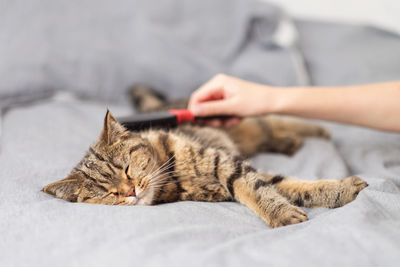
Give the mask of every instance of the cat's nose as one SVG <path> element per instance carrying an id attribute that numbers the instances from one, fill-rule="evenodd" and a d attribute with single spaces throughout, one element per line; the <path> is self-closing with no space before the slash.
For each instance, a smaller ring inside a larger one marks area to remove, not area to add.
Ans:
<path id="1" fill-rule="evenodd" d="M 136 196 L 135 187 L 131 187 L 127 194 L 126 193 L 126 197 L 132 197 Z"/>

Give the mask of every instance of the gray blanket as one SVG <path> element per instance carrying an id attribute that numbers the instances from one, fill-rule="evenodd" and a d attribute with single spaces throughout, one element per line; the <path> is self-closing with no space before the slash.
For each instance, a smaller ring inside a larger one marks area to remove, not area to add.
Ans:
<path id="1" fill-rule="evenodd" d="M 238 1 L 228 3 L 166 1 L 153 7 L 156 12 L 150 24 L 141 22 L 149 32 L 156 24 L 159 32 L 159 47 L 145 51 L 145 44 L 152 46 L 153 39 L 142 40 L 140 60 L 136 64 L 128 49 L 129 44 L 118 43 L 115 51 L 111 49 L 110 35 L 120 26 L 136 17 L 148 17 L 147 8 L 136 10 L 132 1 L 113 1 L 113 5 L 97 1 L 80 1 L 82 7 L 65 0 L 60 7 L 51 0 L 40 6 L 38 1 L 20 2 L 12 0 L 0 10 L 1 27 L 7 31 L 0 30 L 0 48 L 7 48 L 7 61 L 0 60 L 0 79 L 8 82 L 0 84 L 1 102 L 4 108 L 2 146 L 0 156 L 0 266 L 211 266 L 395 266 L 400 260 L 400 135 L 319 121 L 332 132 L 333 140 L 308 139 L 302 149 L 292 157 L 269 153 L 262 154 L 251 160 L 257 168 L 311 180 L 359 175 L 370 184 L 352 203 L 337 209 L 307 209 L 310 221 L 272 230 L 249 209 L 237 203 L 215 203 L 183 202 L 144 207 L 108 206 L 71 203 L 43 194 L 41 187 L 66 176 L 100 132 L 107 106 L 117 117 L 132 113 L 129 103 L 123 101 L 124 83 L 140 81 L 166 88 L 171 96 L 184 96 L 213 73 L 231 70 L 231 74 L 258 81 L 284 85 L 298 83 L 291 55 L 293 47 L 281 48 L 271 38 L 281 17 L 280 9 L 266 4 Z M 345 84 L 400 79 L 400 37 L 374 28 L 302 21 L 295 21 L 300 39 L 297 44 L 304 56 L 306 68 L 314 84 Z M 46 56 L 40 58 L 33 48 L 42 36 L 30 35 L 35 28 L 56 42 L 42 51 Z M 36 84 L 28 74 L 30 68 L 41 71 L 39 57 L 52 71 L 45 76 L 36 76 Z M 12 53 L 19 42 L 28 44 L 25 64 L 22 56 L 13 61 Z M 207 48 L 224 47 L 230 40 L 234 43 L 221 58 L 214 58 Z M 18 24 L 15 14 L 23 14 L 34 20 L 43 17 L 34 23 Z M 160 28 L 160 24 L 173 23 L 172 18 L 176 19 L 181 31 L 175 32 L 169 27 Z M 146 75 L 128 75 L 130 66 L 146 71 Z M 158 69 L 161 47 L 165 52 L 163 59 L 171 59 L 171 65 L 164 61 Z M 209 14 L 213 25 L 199 30 L 197 25 L 204 25 Z M 96 37 L 88 50 L 80 45 L 92 37 Z M 115 36 L 127 38 L 127 32 L 115 32 Z M 66 60 L 52 58 L 54 51 Z M 203 53 L 198 53 L 197 42 L 203 46 Z M 21 100 L 30 91 L 34 97 Z M 13 66 L 13 77 L 7 69 L 8 65 Z M 43 99 L 54 92 L 58 97 Z M 231 37 L 218 38 L 218 34 L 227 34 Z M 117 69 L 124 70 L 125 75 L 119 76 Z M 84 58 L 84 51 L 93 52 Z M 69 29 L 74 24 L 75 35 Z M 29 104 L 35 98 L 42 101 Z M 68 61 L 67 57 L 82 61 Z M 67 36 L 63 39 L 60 28 Z M 75 93 L 72 97 L 64 92 Z"/>

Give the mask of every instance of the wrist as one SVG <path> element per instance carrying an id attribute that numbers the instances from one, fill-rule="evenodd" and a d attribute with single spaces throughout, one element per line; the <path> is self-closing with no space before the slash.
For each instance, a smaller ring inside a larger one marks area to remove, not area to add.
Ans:
<path id="1" fill-rule="evenodd" d="M 248 91 L 248 95 L 247 98 L 251 101 L 248 101 L 248 109 L 247 107 L 248 112 L 247 116 L 252 116 L 263 115 L 268 114 L 272 112 L 271 105 L 272 102 L 273 104 L 273 99 L 275 99 L 275 93 L 271 91 L 276 91 L 269 86 L 268 86 L 260 84 L 252 84 L 254 85 L 250 88 L 253 89 Z"/>
<path id="2" fill-rule="evenodd" d="M 259 99 L 263 99 L 262 104 L 260 108 L 260 114 L 284 114 L 288 112 L 290 108 L 292 95 L 292 91 L 293 89 L 282 87 L 263 86 L 262 90 L 260 90 L 261 94 L 262 94 Z"/>
<path id="3" fill-rule="evenodd" d="M 272 112 L 276 114 L 289 115 L 295 115 L 299 112 L 301 112 L 302 106 L 306 102 L 308 101 L 305 93 L 305 88 L 297 87 L 274 87 L 273 95 L 272 99 L 273 103 L 271 106 Z"/>

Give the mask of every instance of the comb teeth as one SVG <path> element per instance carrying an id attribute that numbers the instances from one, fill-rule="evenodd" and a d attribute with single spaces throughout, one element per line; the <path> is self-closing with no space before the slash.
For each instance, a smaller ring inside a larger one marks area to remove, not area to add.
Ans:
<path id="1" fill-rule="evenodd" d="M 139 131 L 148 129 L 153 128 L 172 128 L 177 126 L 178 124 L 176 115 L 172 114 L 168 112 L 156 112 L 154 113 L 148 113 L 138 114 L 130 117 L 120 118 L 118 120 L 123 126 L 132 131 Z"/>
<path id="2" fill-rule="evenodd" d="M 172 128 L 176 127 L 180 124 L 186 122 L 192 122 L 198 119 L 225 119 L 233 117 L 229 115 L 223 115 L 203 117 L 195 117 L 189 110 L 185 109 L 173 109 L 166 112 L 157 112 L 137 114 L 131 117 L 119 118 L 118 121 L 124 126 L 128 129 L 132 131 L 139 131 L 148 129 L 153 128 Z"/>

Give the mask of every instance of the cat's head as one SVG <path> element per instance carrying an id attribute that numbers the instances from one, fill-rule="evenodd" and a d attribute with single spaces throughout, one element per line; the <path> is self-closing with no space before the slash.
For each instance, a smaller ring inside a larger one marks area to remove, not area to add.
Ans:
<path id="1" fill-rule="evenodd" d="M 104 120 L 104 127 L 99 137 L 91 147 L 84 157 L 66 178 L 62 180 L 48 185 L 44 187 L 43 191 L 54 196 L 73 202 L 82 202 L 103 204 L 128 205 L 149 205 L 152 203 L 155 187 L 150 174 L 154 170 L 157 163 L 156 152 L 148 140 L 143 138 L 139 134 L 126 130 L 108 111 Z"/>

